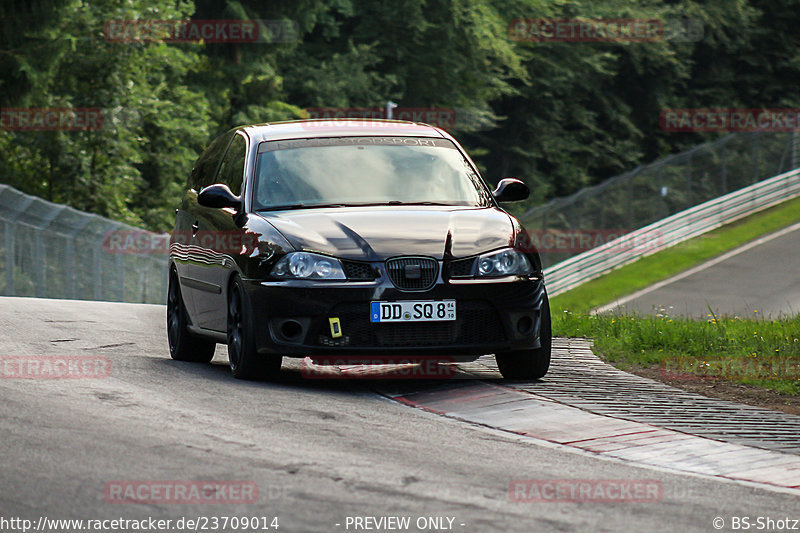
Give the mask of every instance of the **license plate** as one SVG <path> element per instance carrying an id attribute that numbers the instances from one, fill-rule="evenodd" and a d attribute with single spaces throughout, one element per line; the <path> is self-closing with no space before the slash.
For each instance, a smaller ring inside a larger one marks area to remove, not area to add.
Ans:
<path id="1" fill-rule="evenodd" d="M 410 301 L 388 302 L 375 301 L 371 303 L 370 319 L 372 323 L 395 322 L 456 321 L 456 300 L 444 300 L 436 301 L 428 300 L 426 301 Z"/>

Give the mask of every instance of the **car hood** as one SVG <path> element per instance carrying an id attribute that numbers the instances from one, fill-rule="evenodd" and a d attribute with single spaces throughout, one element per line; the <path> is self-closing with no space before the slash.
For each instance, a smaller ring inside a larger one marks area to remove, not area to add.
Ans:
<path id="1" fill-rule="evenodd" d="M 400 255 L 422 255 L 442 259 L 448 246 L 453 257 L 464 257 L 511 245 L 514 240 L 514 226 L 508 214 L 497 208 L 473 208 L 431 206 L 417 207 L 406 206 L 389 208 L 384 207 L 353 207 L 310 209 L 260 213 L 261 217 L 282 233 L 295 249 L 320 252 L 347 259 L 377 261 Z"/>

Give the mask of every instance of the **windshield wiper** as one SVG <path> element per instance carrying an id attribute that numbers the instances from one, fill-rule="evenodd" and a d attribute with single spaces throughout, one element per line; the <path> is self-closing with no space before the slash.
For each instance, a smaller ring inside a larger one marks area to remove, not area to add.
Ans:
<path id="1" fill-rule="evenodd" d="M 354 207 L 377 206 L 391 206 L 406 205 L 413 206 L 420 205 L 443 206 L 453 206 L 457 204 L 453 204 L 427 201 L 419 201 L 411 202 L 396 200 L 386 200 L 388 201 L 374 202 L 355 202 L 339 204 L 344 207 Z"/>
<path id="2" fill-rule="evenodd" d="M 291 210 L 298 209 L 326 208 L 360 207 L 379 206 L 415 205 L 434 206 L 455 206 L 458 204 L 450 204 L 446 203 L 425 201 L 413 202 L 407 202 L 395 200 L 380 202 L 364 202 L 342 203 L 314 204 L 306 204 L 302 203 L 263 207 L 256 211 Z"/>
<path id="3" fill-rule="evenodd" d="M 443 203 L 441 202 L 422 201 L 416 202 L 409 202 L 393 201 L 388 203 L 392 205 L 420 205 L 443 206 L 454 206 L 458 204 Z"/>
<path id="4" fill-rule="evenodd" d="M 270 206 L 261 208 L 256 211 L 260 211 L 291 210 L 298 209 L 325 208 L 336 207 L 346 207 L 350 204 L 335 203 L 325 204 L 310 204 L 299 203 L 295 204 L 291 204 L 275 206 Z"/>

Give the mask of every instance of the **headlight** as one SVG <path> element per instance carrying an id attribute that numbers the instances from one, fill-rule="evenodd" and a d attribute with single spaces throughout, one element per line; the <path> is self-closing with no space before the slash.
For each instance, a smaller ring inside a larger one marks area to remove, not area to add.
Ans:
<path id="1" fill-rule="evenodd" d="M 528 275 L 532 273 L 532 269 L 529 259 L 522 253 L 513 249 L 506 249 L 484 254 L 478 257 L 476 277 L 495 277 L 513 275 Z"/>
<path id="2" fill-rule="evenodd" d="M 290 252 L 278 261 L 271 271 L 271 275 L 278 278 L 342 280 L 346 279 L 340 261 L 334 258 L 307 252 Z"/>

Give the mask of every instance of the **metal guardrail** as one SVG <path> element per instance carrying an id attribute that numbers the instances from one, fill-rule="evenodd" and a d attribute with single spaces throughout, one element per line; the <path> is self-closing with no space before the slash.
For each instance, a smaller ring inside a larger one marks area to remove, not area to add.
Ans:
<path id="1" fill-rule="evenodd" d="M 0 184 L 0 294 L 7 296 L 21 296 L 147 303 L 164 303 L 166 299 L 167 253 L 156 247 L 109 246 L 109 236 L 131 240 L 141 237 L 149 238 L 155 234 L 118 222 L 25 194 L 9 186 Z"/>
<path id="2" fill-rule="evenodd" d="M 585 188 L 570 196 L 554 199 L 543 205 L 531 208 L 518 216 L 526 228 L 538 235 L 568 235 L 590 237 L 593 243 L 595 238 L 602 237 L 600 244 L 616 236 L 633 231 L 718 197 L 800 167 L 800 132 L 741 132 L 731 134 L 688 150 L 639 167 L 594 186 Z M 550 246 L 543 242 L 540 250 L 545 267 L 550 267 L 588 250 L 591 246 L 570 247 Z"/>
<path id="3" fill-rule="evenodd" d="M 598 277 L 612 270 L 744 217 L 800 195 L 800 169 L 796 169 L 706 202 L 668 217 L 562 262 L 545 269 L 548 291 L 551 296 L 565 292 L 585 282 Z"/>

